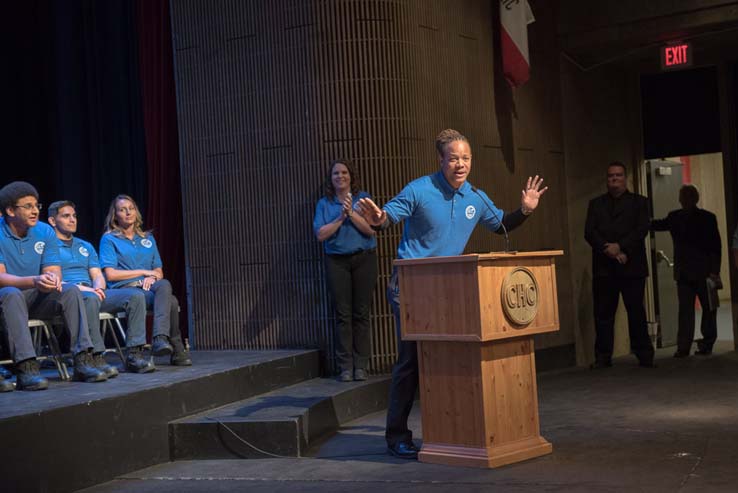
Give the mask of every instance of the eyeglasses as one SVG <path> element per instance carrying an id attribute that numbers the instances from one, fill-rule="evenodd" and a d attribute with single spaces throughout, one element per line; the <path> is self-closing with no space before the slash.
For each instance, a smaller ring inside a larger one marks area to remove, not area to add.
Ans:
<path id="1" fill-rule="evenodd" d="M 30 211 L 33 209 L 38 209 L 36 210 L 41 211 L 43 207 L 43 204 L 39 203 L 33 204 L 27 203 L 29 204 L 20 205 L 16 205 L 13 207 L 17 208 L 21 208 Z"/>

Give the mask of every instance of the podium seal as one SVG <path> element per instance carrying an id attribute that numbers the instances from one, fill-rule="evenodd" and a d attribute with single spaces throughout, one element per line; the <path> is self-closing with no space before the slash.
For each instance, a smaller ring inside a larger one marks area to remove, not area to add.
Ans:
<path id="1" fill-rule="evenodd" d="M 517 267 L 508 274 L 503 281 L 501 292 L 501 298 L 503 310 L 509 321 L 519 326 L 524 326 L 533 321 L 537 313 L 538 307 L 538 297 L 539 289 L 536 278 L 531 271 L 523 267 Z"/>

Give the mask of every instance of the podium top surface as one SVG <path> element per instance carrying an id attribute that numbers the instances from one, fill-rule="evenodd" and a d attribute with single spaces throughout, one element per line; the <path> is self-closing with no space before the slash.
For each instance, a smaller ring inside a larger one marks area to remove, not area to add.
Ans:
<path id="1" fill-rule="evenodd" d="M 446 256 L 432 257 L 413 259 L 396 259 L 393 264 L 400 266 L 425 264 L 444 263 L 454 263 L 477 262 L 487 260 L 496 260 L 516 258 L 522 259 L 540 257 L 547 257 L 560 256 L 564 254 L 563 250 L 543 250 L 544 251 L 498 252 L 493 252 L 482 254 L 477 253 L 455 256 Z"/>

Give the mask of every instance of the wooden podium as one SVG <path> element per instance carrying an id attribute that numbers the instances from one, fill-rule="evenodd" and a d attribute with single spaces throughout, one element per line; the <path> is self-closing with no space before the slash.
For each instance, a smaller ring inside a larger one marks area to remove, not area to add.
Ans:
<path id="1" fill-rule="evenodd" d="M 421 462 L 480 467 L 496 467 L 551 453 L 552 445 L 540 436 L 533 335 L 557 331 L 559 323 L 554 257 L 564 254 L 560 251 L 479 254 L 394 261 L 399 270 L 402 338 L 418 341 L 418 352 L 422 409 L 423 445 L 418 457 Z"/>

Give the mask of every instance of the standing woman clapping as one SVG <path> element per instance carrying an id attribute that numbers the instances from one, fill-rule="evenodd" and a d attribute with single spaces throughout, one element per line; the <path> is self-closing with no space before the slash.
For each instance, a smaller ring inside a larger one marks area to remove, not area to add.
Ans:
<path id="1" fill-rule="evenodd" d="M 324 243 L 325 265 L 329 288 L 335 303 L 337 324 L 336 345 L 336 355 L 340 368 L 339 381 L 366 380 L 367 376 L 366 370 L 371 352 L 371 339 L 370 320 L 371 300 L 377 276 L 377 265 L 375 232 L 359 214 L 353 212 L 353 206 L 360 198 L 371 197 L 368 193 L 360 190 L 360 179 L 349 160 L 338 160 L 331 163 L 325 183 L 325 195 L 317 203 L 313 226 L 314 232 L 318 240 Z"/>

